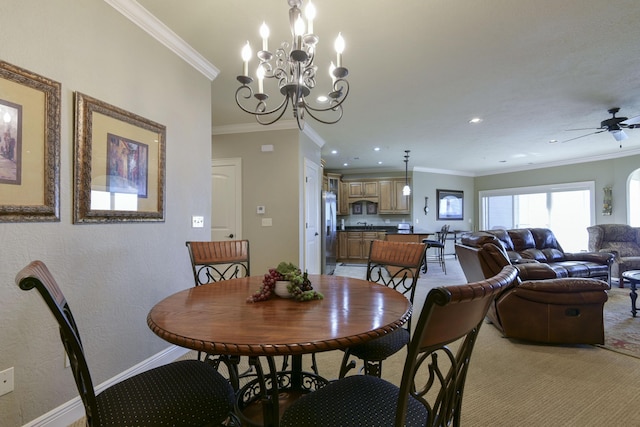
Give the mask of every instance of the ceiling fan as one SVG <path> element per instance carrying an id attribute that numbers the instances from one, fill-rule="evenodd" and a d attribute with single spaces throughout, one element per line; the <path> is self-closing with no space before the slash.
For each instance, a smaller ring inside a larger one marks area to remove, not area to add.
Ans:
<path id="1" fill-rule="evenodd" d="M 616 115 L 620 109 L 619 107 L 609 108 L 608 113 L 612 115 L 612 117 L 602 121 L 599 128 L 595 128 L 595 132 L 583 135 L 563 141 L 566 142 L 592 135 L 604 132 L 608 132 L 613 136 L 616 141 L 620 142 L 628 138 L 627 134 L 624 131 L 624 129 L 632 129 L 640 127 L 640 116 L 636 116 L 631 118 L 623 117 L 616 117 Z M 568 129 L 571 130 L 587 130 L 585 129 Z"/>

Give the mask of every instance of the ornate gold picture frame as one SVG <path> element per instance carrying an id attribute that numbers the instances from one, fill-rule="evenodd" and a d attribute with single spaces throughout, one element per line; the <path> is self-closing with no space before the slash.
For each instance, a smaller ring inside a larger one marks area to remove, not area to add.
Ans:
<path id="1" fill-rule="evenodd" d="M 76 91 L 75 96 L 75 152 L 74 177 L 75 181 L 74 200 L 74 223 L 149 222 L 164 222 L 165 182 L 165 148 L 166 128 L 162 125 Z"/>
<path id="2" fill-rule="evenodd" d="M 61 84 L 57 82 L 6 62 L 0 60 L 0 222 L 60 222 L 59 207 L 59 192 Z"/>

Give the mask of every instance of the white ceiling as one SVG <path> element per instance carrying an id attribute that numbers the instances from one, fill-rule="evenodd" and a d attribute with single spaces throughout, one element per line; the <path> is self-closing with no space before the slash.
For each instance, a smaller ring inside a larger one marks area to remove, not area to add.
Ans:
<path id="1" fill-rule="evenodd" d="M 344 118 L 336 125 L 324 125 L 309 119 L 307 123 L 325 143 L 321 151 L 327 168 L 348 172 L 404 170 L 404 150 L 411 150 L 410 169 L 450 171 L 471 176 L 640 153 L 640 129 L 628 130 L 629 139 L 620 144 L 607 132 L 563 143 L 549 144 L 550 139 L 564 140 L 592 132 L 588 130 L 568 131 L 577 128 L 595 129 L 608 117 L 607 108 L 621 107 L 620 116 L 632 117 L 640 115 L 640 0 L 315 0 L 317 15 L 313 30 L 320 38 L 316 60 L 320 76 L 334 58 L 333 42 L 339 31 L 345 39 L 344 66 L 349 69 L 350 95 L 344 105 Z M 236 76 L 242 72 L 240 49 L 249 39 L 255 52 L 260 47 L 259 26 L 265 20 L 271 29 L 270 48 L 289 39 L 287 0 L 137 0 L 144 7 L 221 71 L 212 83 L 212 121 L 214 130 L 255 122 L 254 117 L 240 111 L 235 102 Z M 467 122 L 475 116 L 484 119 L 474 126 Z M 327 89 L 328 82 L 318 82 L 318 89 Z M 253 60 L 249 69 L 254 70 L 258 61 Z M 293 119 L 289 110 L 284 117 Z"/>

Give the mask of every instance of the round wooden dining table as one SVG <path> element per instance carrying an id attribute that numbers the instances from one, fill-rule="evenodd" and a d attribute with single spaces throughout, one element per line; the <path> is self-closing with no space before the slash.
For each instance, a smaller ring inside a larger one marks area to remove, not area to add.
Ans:
<path id="1" fill-rule="evenodd" d="M 151 330 L 161 338 L 176 345 L 208 353 L 236 356 L 251 356 L 254 360 L 261 356 L 293 356 L 290 388 L 301 389 L 301 358 L 303 354 L 339 349 L 366 342 L 386 334 L 402 326 L 410 318 L 412 307 L 407 298 L 399 292 L 379 284 L 349 277 L 326 275 L 308 275 L 315 290 L 323 294 L 324 299 L 301 302 L 274 296 L 266 301 L 251 303 L 246 299 L 260 288 L 263 276 L 253 276 L 223 281 L 190 288 L 174 294 L 158 302 L 148 314 L 147 323 Z M 283 402 L 281 390 L 272 390 L 276 406 L 262 414 L 266 419 L 251 425 L 278 425 L 279 415 L 290 402 Z M 298 398 L 300 393 L 290 393 L 289 397 Z M 247 409 L 244 403 L 241 409 Z"/>

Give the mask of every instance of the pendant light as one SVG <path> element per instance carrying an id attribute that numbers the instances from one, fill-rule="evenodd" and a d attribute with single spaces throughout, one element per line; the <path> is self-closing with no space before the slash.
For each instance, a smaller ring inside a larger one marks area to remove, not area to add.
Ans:
<path id="1" fill-rule="evenodd" d="M 404 159 L 405 165 L 405 185 L 402 190 L 403 196 L 410 196 L 411 192 L 410 185 L 409 187 L 408 180 L 408 166 L 409 154 L 410 150 L 405 150 L 405 157 L 404 155 L 405 161 Z"/>

